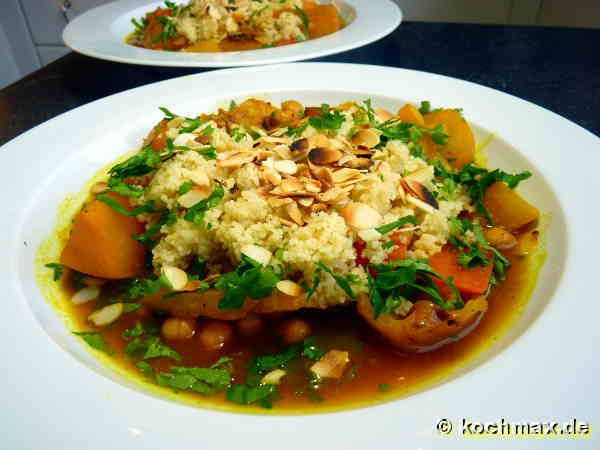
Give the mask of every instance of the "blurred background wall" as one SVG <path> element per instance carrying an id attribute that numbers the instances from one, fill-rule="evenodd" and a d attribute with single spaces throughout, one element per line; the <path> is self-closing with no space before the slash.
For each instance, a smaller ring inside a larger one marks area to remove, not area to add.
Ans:
<path id="1" fill-rule="evenodd" d="M 69 52 L 62 44 L 61 33 L 67 21 L 87 10 L 111 0 L 0 0 L 0 88 L 1 88 Z M 403 0 L 393 0 L 400 5 L 404 13 L 404 20 L 411 21 L 531 25 L 600 28 L 600 0 Z"/>

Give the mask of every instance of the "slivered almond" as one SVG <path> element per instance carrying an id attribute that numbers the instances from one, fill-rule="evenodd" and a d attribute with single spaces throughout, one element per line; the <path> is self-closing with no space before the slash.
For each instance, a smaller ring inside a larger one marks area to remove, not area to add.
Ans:
<path id="1" fill-rule="evenodd" d="M 227 156 L 226 158 L 217 161 L 217 166 L 224 168 L 235 168 L 240 167 L 245 164 L 253 161 L 255 157 L 254 153 L 248 152 L 237 152 Z"/>
<path id="2" fill-rule="evenodd" d="M 267 201 L 268 201 L 271 206 L 275 208 L 287 205 L 288 204 L 293 202 L 293 199 L 292 199 L 288 197 L 281 198 L 277 197 L 268 197 Z"/>
<path id="3" fill-rule="evenodd" d="M 210 181 L 208 177 L 205 172 L 199 171 L 195 171 L 190 174 L 190 180 L 197 186 L 208 186 L 210 185 Z"/>
<path id="4" fill-rule="evenodd" d="M 273 168 L 279 172 L 291 175 L 295 174 L 297 172 L 298 168 L 295 162 L 290 160 L 278 160 L 273 162 Z"/>
<path id="5" fill-rule="evenodd" d="M 310 197 L 303 197 L 305 198 L 300 198 L 297 200 L 298 204 L 304 207 L 308 207 L 312 205 L 314 202 L 314 198 Z"/>
<path id="6" fill-rule="evenodd" d="M 311 163 L 318 165 L 327 165 L 332 164 L 338 161 L 342 156 L 342 152 L 336 149 L 325 147 L 315 147 L 308 152 L 308 158 Z"/>
<path id="7" fill-rule="evenodd" d="M 304 185 L 301 181 L 296 178 L 292 177 L 287 178 L 283 179 L 279 187 L 283 193 L 292 193 L 304 190 Z"/>
<path id="8" fill-rule="evenodd" d="M 380 140 L 379 134 L 372 129 L 363 129 L 356 132 L 352 137 L 352 143 L 357 146 L 362 146 L 368 148 L 372 148 L 379 144 Z"/>
<path id="9" fill-rule="evenodd" d="M 304 221 L 302 215 L 302 214 L 296 203 L 297 202 L 291 202 L 285 206 L 286 211 L 290 218 L 297 224 L 301 226 L 304 225 Z"/>
<path id="10" fill-rule="evenodd" d="M 340 213 L 348 225 L 359 230 L 364 229 L 374 228 L 381 224 L 382 217 L 380 213 L 368 205 L 360 202 L 356 202 L 348 205 L 339 211 Z"/>
<path id="11" fill-rule="evenodd" d="M 280 174 L 275 170 L 269 167 L 264 167 L 263 165 L 264 169 L 262 175 L 263 179 L 274 186 L 278 186 L 282 181 L 282 178 Z"/>
<path id="12" fill-rule="evenodd" d="M 406 201 L 406 193 L 402 184 L 403 183 L 398 183 L 397 190 L 397 199 L 398 199 L 403 203 L 407 202 Z"/>
<path id="13" fill-rule="evenodd" d="M 317 378 L 327 378 L 340 379 L 350 361 L 348 352 L 333 349 L 329 351 L 309 368 Z"/>
<path id="14" fill-rule="evenodd" d="M 406 197 L 406 201 L 424 212 L 429 213 L 435 212 L 435 208 L 412 195 L 408 194 Z"/>
<path id="15" fill-rule="evenodd" d="M 283 160 L 288 160 L 292 158 L 292 155 L 290 150 L 288 146 L 281 144 L 283 145 L 278 145 L 272 150 Z"/>
<path id="16" fill-rule="evenodd" d="M 309 192 L 317 193 L 321 192 L 322 188 L 322 184 L 320 181 L 312 179 L 305 179 L 304 182 L 304 188 Z"/>
<path id="17" fill-rule="evenodd" d="M 309 148 L 309 141 L 307 138 L 303 138 L 293 142 L 290 146 L 291 150 L 294 151 L 307 151 Z"/>
<path id="18" fill-rule="evenodd" d="M 341 159 L 337 161 L 337 165 L 340 166 L 344 166 L 344 164 L 356 158 L 355 157 L 353 154 L 344 154 Z"/>
<path id="19" fill-rule="evenodd" d="M 424 185 L 417 181 L 410 179 L 402 179 L 401 182 L 406 192 L 411 194 L 415 197 L 431 206 L 436 209 L 438 208 L 438 203 L 433 195 Z"/>
<path id="20" fill-rule="evenodd" d="M 256 261 L 261 264 L 265 266 L 270 262 L 272 256 L 271 252 L 263 247 L 251 244 L 250 245 L 246 245 L 241 249 L 241 253 Z"/>
<path id="21" fill-rule="evenodd" d="M 104 182 L 97 182 L 90 188 L 91 193 L 96 194 L 102 193 L 108 189 L 108 184 Z"/>
<path id="22" fill-rule="evenodd" d="M 276 369 L 269 372 L 262 377 L 260 384 L 265 385 L 278 385 L 283 377 L 288 373 L 282 369 Z"/>
<path id="23" fill-rule="evenodd" d="M 262 161 L 273 156 L 275 154 L 273 151 L 261 149 L 259 149 L 255 151 L 256 160 L 258 161 Z"/>
<path id="24" fill-rule="evenodd" d="M 184 194 L 178 197 L 177 201 L 182 207 L 186 208 L 190 208 L 199 202 L 207 198 L 210 194 L 210 189 L 207 185 L 206 187 L 194 186 L 191 190 Z"/>
<path id="25" fill-rule="evenodd" d="M 356 181 L 362 177 L 362 173 L 355 169 L 345 168 L 337 170 L 332 173 L 332 177 L 333 181 L 337 184 L 344 183 L 350 181 Z"/>
<path id="26" fill-rule="evenodd" d="M 283 218 L 279 218 L 280 222 L 284 225 L 288 227 L 291 227 L 296 226 L 295 222 Z"/>
<path id="27" fill-rule="evenodd" d="M 118 319 L 122 315 L 124 311 L 124 307 L 123 303 L 119 302 L 120 303 L 114 303 L 95 311 L 88 316 L 88 320 L 96 326 L 101 327 L 106 326 L 112 323 Z"/>
<path id="28" fill-rule="evenodd" d="M 360 148 L 352 147 L 351 152 L 356 156 L 360 156 L 369 157 L 373 155 L 374 151 L 363 147 L 358 147 Z"/>
<path id="29" fill-rule="evenodd" d="M 71 298 L 71 303 L 78 305 L 86 303 L 95 300 L 99 297 L 100 292 L 100 288 L 97 286 L 90 286 L 83 288 L 76 292 Z"/>
<path id="30" fill-rule="evenodd" d="M 361 158 L 354 158 L 348 161 L 343 164 L 343 167 L 360 170 L 366 170 L 370 168 L 373 164 L 373 162 L 371 159 L 367 158 L 359 157 Z"/>
<path id="31" fill-rule="evenodd" d="M 163 266 L 161 269 L 161 275 L 168 281 L 171 286 L 173 290 L 178 291 L 183 289 L 187 285 L 188 281 L 188 277 L 186 272 L 179 268 L 174 266 Z"/>
<path id="32" fill-rule="evenodd" d="M 281 292 L 288 296 L 297 297 L 304 293 L 304 289 L 297 283 L 293 281 L 289 280 L 281 280 L 276 284 L 276 288 Z"/>

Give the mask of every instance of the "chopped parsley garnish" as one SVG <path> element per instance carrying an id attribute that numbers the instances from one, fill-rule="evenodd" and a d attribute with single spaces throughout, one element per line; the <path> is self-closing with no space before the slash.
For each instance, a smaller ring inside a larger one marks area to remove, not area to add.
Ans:
<path id="1" fill-rule="evenodd" d="M 318 360 L 327 352 L 317 346 L 314 337 L 309 337 L 304 340 L 303 345 L 302 355 L 312 360 Z"/>
<path id="2" fill-rule="evenodd" d="M 144 17 L 142 17 L 139 22 L 136 18 L 131 18 L 131 23 L 134 25 L 136 34 L 143 34 L 148 23 L 147 19 Z"/>
<path id="3" fill-rule="evenodd" d="M 329 104 L 321 104 L 321 112 L 320 116 L 313 117 L 309 117 L 309 124 L 316 129 L 321 130 L 336 130 L 340 129 L 342 125 L 345 121 L 345 117 L 337 110 L 331 110 Z"/>
<path id="4" fill-rule="evenodd" d="M 126 183 L 119 178 L 111 177 L 108 181 L 108 186 L 111 191 L 118 194 L 122 196 L 138 198 L 144 193 L 144 188 L 132 185 Z"/>
<path id="5" fill-rule="evenodd" d="M 312 360 L 318 360 L 327 352 L 317 346 L 314 337 L 310 337 L 305 339 L 302 343 L 292 345 L 287 347 L 279 353 L 255 356 L 251 362 L 248 370 L 251 375 L 261 375 L 276 369 L 284 368 L 292 361 L 302 356 Z"/>
<path id="6" fill-rule="evenodd" d="M 264 267 L 259 263 L 250 258 L 243 254 L 240 263 L 235 270 L 225 274 L 220 277 L 215 284 L 215 288 L 221 290 L 224 294 L 217 307 L 222 310 L 237 309 L 243 306 L 244 301 L 247 297 L 257 300 L 270 296 L 277 283 L 281 278 L 272 267 Z"/>
<path id="7" fill-rule="evenodd" d="M 146 331 L 144 327 L 140 321 L 136 321 L 136 322 L 133 328 L 126 329 L 122 334 L 123 339 L 129 339 L 129 338 L 142 336 Z"/>
<path id="8" fill-rule="evenodd" d="M 233 100 L 231 100 L 229 106 L 229 112 L 233 111 L 237 106 L 237 103 Z"/>
<path id="9" fill-rule="evenodd" d="M 148 363 L 145 361 L 138 361 L 135 365 L 138 370 L 147 377 L 154 377 L 154 370 L 152 366 Z"/>
<path id="10" fill-rule="evenodd" d="M 174 17 L 166 16 L 159 16 L 155 15 L 156 20 L 162 24 L 163 28 L 162 32 L 158 34 L 151 39 L 151 42 L 154 43 L 162 41 L 164 46 L 165 50 L 169 49 L 168 43 L 168 39 L 172 39 L 177 37 L 176 21 Z"/>
<path id="11" fill-rule="evenodd" d="M 369 267 L 375 270 L 377 274 L 374 278 L 368 270 L 367 275 L 370 300 L 374 310 L 375 319 L 382 313 L 390 313 L 403 304 L 409 298 L 413 298 L 418 291 L 426 293 L 437 306 L 444 310 L 462 308 L 463 303 L 459 293 L 453 289 L 455 296 L 448 300 L 444 299 L 432 278 L 438 278 L 445 281 L 452 288 L 452 281 L 435 272 L 425 260 L 407 258 L 384 264 L 370 264 Z"/>
<path id="12" fill-rule="evenodd" d="M 419 109 L 419 112 L 422 114 L 427 114 L 431 112 L 431 103 L 428 101 L 421 101 Z"/>
<path id="13" fill-rule="evenodd" d="M 157 375 L 157 383 L 162 386 L 170 387 L 176 390 L 188 390 L 207 395 L 213 394 L 217 390 L 221 390 L 227 388 L 231 382 L 231 377 L 230 373 L 227 369 L 216 367 L 196 367 L 170 366 L 170 372 L 162 372 Z"/>
<path id="14" fill-rule="evenodd" d="M 239 404 L 246 405 L 257 403 L 266 408 L 270 409 L 272 406 L 272 401 L 278 392 L 276 386 L 270 385 L 251 386 L 240 384 L 235 384 L 228 389 L 226 396 L 228 401 Z"/>
<path id="15" fill-rule="evenodd" d="M 165 119 L 170 120 L 171 120 L 177 117 L 177 116 L 165 107 L 159 107 L 159 111 L 160 110 L 164 113 L 165 117 Z"/>
<path id="16" fill-rule="evenodd" d="M 208 266 L 207 268 L 208 261 L 200 257 L 196 257 L 191 263 L 187 269 L 188 275 L 193 275 L 198 277 L 198 279 L 203 279 L 207 277 L 208 271 Z"/>
<path id="17" fill-rule="evenodd" d="M 397 220 L 393 222 L 383 225 L 379 227 L 375 228 L 380 234 L 385 234 L 390 232 L 400 227 L 409 223 L 414 224 L 418 223 L 416 217 L 412 215 L 408 215 Z"/>
<path id="18" fill-rule="evenodd" d="M 48 263 L 44 266 L 53 270 L 53 281 L 57 281 L 61 279 L 62 276 L 64 271 L 64 267 L 62 264 L 58 263 Z"/>
<path id="19" fill-rule="evenodd" d="M 105 203 L 118 212 L 126 216 L 130 217 L 134 217 L 140 214 L 147 213 L 155 213 L 159 212 L 154 208 L 154 201 L 149 201 L 137 207 L 130 210 L 125 207 L 116 199 L 112 198 L 105 194 L 102 194 L 97 197 L 97 199 Z"/>
<path id="20" fill-rule="evenodd" d="M 125 352 L 133 356 L 140 356 L 144 360 L 162 357 L 168 358 L 177 361 L 181 361 L 181 356 L 173 349 L 162 342 L 158 336 L 139 336 L 141 337 L 136 337 L 126 345 Z"/>
<path id="21" fill-rule="evenodd" d="M 341 289 L 352 299 L 356 299 L 356 296 L 352 289 L 351 284 L 356 284 L 357 280 L 356 276 L 351 274 L 347 275 L 342 275 L 334 273 L 331 269 L 322 262 L 317 262 L 316 266 L 331 275 Z"/>
<path id="22" fill-rule="evenodd" d="M 378 385 L 378 391 L 383 393 L 388 392 L 391 390 L 391 386 L 389 384 L 383 383 Z"/>
<path id="23" fill-rule="evenodd" d="M 163 276 L 145 279 L 134 278 L 131 282 L 125 293 L 125 297 L 132 299 L 140 298 L 141 297 L 154 295 L 164 288 L 170 289 L 171 287 L 170 283 Z"/>
<path id="24" fill-rule="evenodd" d="M 293 127 L 288 125 L 287 131 L 285 132 L 286 136 L 293 137 L 295 137 L 301 135 L 308 126 L 309 124 L 308 122 L 304 122 L 304 123 L 300 125 L 297 127 Z"/>
<path id="25" fill-rule="evenodd" d="M 217 206 L 224 196 L 224 188 L 219 184 L 217 184 L 212 193 L 207 198 L 200 201 L 188 209 L 184 216 L 184 219 L 199 226 L 203 226 L 204 222 L 204 216 L 206 211 Z"/>
<path id="26" fill-rule="evenodd" d="M 197 149 L 195 149 L 196 152 L 207 159 L 214 160 L 218 159 L 217 158 L 216 148 L 210 145 L 203 148 Z"/>
<path id="27" fill-rule="evenodd" d="M 194 185 L 194 183 L 193 182 L 188 180 L 181 184 L 181 185 L 178 190 L 178 194 L 181 195 L 183 195 L 190 191 Z"/>
<path id="28" fill-rule="evenodd" d="M 384 249 L 388 249 L 394 246 L 395 245 L 395 241 L 393 240 L 389 240 L 382 244 L 382 248 Z"/>
<path id="29" fill-rule="evenodd" d="M 510 174 L 499 169 L 491 171 L 471 164 L 466 165 L 459 171 L 454 171 L 444 166 L 439 160 L 433 161 L 435 168 L 435 175 L 443 180 L 449 179 L 456 183 L 464 186 L 478 213 L 482 214 L 486 218 L 490 224 L 493 224 L 492 218 L 483 204 L 484 197 L 487 190 L 490 186 L 496 182 L 504 182 L 512 189 L 516 188 L 520 182 L 529 178 L 532 174 L 528 171 L 521 172 L 516 174 Z"/>
<path id="30" fill-rule="evenodd" d="M 305 286 L 304 286 L 307 291 L 306 299 L 309 300 L 313 296 L 317 289 L 320 283 L 322 270 L 321 268 L 317 267 L 313 275 L 313 279 L 311 284 L 309 288 L 306 282 L 304 282 Z"/>
<path id="31" fill-rule="evenodd" d="M 382 132 L 382 138 L 393 140 L 399 140 L 405 143 L 411 143 L 417 147 L 423 135 L 429 135 L 435 144 L 445 145 L 447 142 L 448 135 L 444 133 L 443 125 L 439 124 L 432 128 L 428 128 L 422 127 L 413 123 L 405 122 L 401 122 L 397 119 L 392 119 L 376 127 Z"/>
<path id="32" fill-rule="evenodd" d="M 184 122 L 183 121 L 182 126 L 179 131 L 179 134 L 188 133 L 190 133 L 194 131 L 204 123 L 201 119 L 197 118 L 186 118 Z"/>
<path id="33" fill-rule="evenodd" d="M 297 13 L 300 17 L 302 21 L 305 35 L 307 38 L 309 35 L 309 27 L 310 21 L 308 16 L 305 11 L 297 6 L 294 6 L 294 8 Z"/>
<path id="34" fill-rule="evenodd" d="M 230 135 L 235 141 L 239 143 L 241 141 L 248 135 L 244 132 L 238 127 L 231 129 Z"/>
<path id="35" fill-rule="evenodd" d="M 353 120 L 355 125 L 363 125 L 368 124 L 373 126 L 377 126 L 376 116 L 373 108 L 371 98 L 363 101 L 363 105 L 357 105 L 358 111 L 353 114 Z M 356 134 L 357 128 L 353 127 L 351 131 L 351 135 Z"/>
<path id="36" fill-rule="evenodd" d="M 78 336 L 82 338 L 90 347 L 108 354 L 108 355 L 112 355 L 116 352 L 109 347 L 108 343 L 106 342 L 101 334 L 97 332 L 73 332 L 73 334 Z"/>
<path id="37" fill-rule="evenodd" d="M 146 146 L 139 152 L 125 161 L 114 166 L 109 170 L 109 174 L 113 177 L 121 179 L 129 177 L 142 176 L 154 170 L 161 163 L 161 157 L 152 147 Z"/>

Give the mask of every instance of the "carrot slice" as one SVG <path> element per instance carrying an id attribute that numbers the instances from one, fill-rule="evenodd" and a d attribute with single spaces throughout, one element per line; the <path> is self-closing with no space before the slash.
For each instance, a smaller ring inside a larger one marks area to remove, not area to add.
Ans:
<path id="1" fill-rule="evenodd" d="M 343 25 L 336 7 L 332 5 L 308 4 L 308 3 L 304 5 L 304 10 L 309 20 L 309 34 L 311 39 L 318 38 L 335 32 L 341 29 Z"/>
<path id="2" fill-rule="evenodd" d="M 411 104 L 406 104 L 400 109 L 399 109 L 397 114 L 401 121 L 415 124 L 421 126 L 425 126 L 425 121 L 423 116 L 419 110 L 415 106 Z"/>
<path id="3" fill-rule="evenodd" d="M 80 272 L 96 277 L 110 279 L 119 279 L 132 277 L 143 273 L 145 247 L 133 238 L 130 235 L 143 233 L 145 227 L 135 219 L 119 213 L 103 202 L 98 200 L 94 200 L 83 208 L 75 218 L 68 241 L 61 255 L 61 262 L 65 265 Z M 127 199 L 111 192 L 109 196 L 130 210 Z"/>
<path id="4" fill-rule="evenodd" d="M 464 268 L 459 264 L 457 259 L 459 250 L 447 244 L 440 252 L 431 256 L 429 262 L 434 271 L 447 278 L 451 277 L 454 284 L 462 295 L 469 297 L 485 293 L 488 287 L 492 273 L 493 267 L 493 263 L 483 267 Z M 436 280 L 442 294 L 448 294 L 451 292 L 445 282 Z"/>

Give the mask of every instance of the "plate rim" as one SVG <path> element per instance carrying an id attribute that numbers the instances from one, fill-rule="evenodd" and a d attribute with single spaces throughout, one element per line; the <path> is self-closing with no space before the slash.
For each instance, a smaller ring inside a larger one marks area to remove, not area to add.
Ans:
<path id="1" fill-rule="evenodd" d="M 213 68 L 239 67 L 285 63 L 327 56 L 351 50 L 376 42 L 394 31 L 402 22 L 403 14 L 399 5 L 390 0 L 377 0 L 379 7 L 383 7 L 385 14 L 378 16 L 369 5 L 372 0 L 341 0 L 355 9 L 356 17 L 347 27 L 333 34 L 287 46 L 238 52 L 196 53 L 162 52 L 132 47 L 133 51 L 143 52 L 144 57 L 121 55 L 108 51 L 94 49 L 80 43 L 76 32 L 88 22 L 93 22 L 96 16 L 115 15 L 106 19 L 110 22 L 104 25 L 110 28 L 113 22 L 121 16 L 150 2 L 146 0 L 126 0 L 101 5 L 91 9 L 78 16 L 66 25 L 62 33 L 62 38 L 66 46 L 78 53 L 95 58 L 120 63 L 149 66 Z M 370 34 L 358 40 L 350 34 L 362 30 Z M 376 19 L 379 27 L 383 21 L 384 27 L 373 31 L 367 26 Z M 334 45 L 329 42 L 339 38 L 342 42 Z M 178 57 L 180 55 L 195 55 L 188 58 Z M 116 44 L 111 35 L 110 43 Z M 197 61 L 191 60 L 196 57 Z"/>

